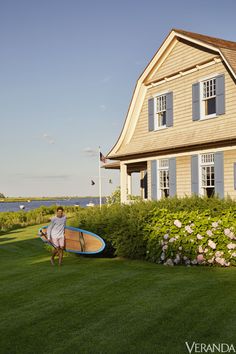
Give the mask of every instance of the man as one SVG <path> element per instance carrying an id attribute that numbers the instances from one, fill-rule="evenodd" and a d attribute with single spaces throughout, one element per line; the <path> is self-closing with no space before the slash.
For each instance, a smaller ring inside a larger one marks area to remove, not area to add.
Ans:
<path id="1" fill-rule="evenodd" d="M 66 221 L 66 217 L 64 214 L 64 210 L 62 207 L 58 207 L 56 216 L 52 219 L 47 229 L 47 237 L 51 244 L 55 247 L 52 251 L 51 262 L 52 265 L 54 265 L 54 259 L 57 254 L 58 254 L 59 260 L 59 265 L 63 264 L 62 263 L 63 257 L 63 251 L 65 243 L 65 237 L 64 237 Z"/>

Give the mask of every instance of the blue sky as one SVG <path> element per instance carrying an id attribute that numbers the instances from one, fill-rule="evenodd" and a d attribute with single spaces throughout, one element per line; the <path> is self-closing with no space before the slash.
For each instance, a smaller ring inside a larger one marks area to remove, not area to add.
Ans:
<path id="1" fill-rule="evenodd" d="M 8 196 L 98 195 L 98 161 L 96 153 L 100 144 L 104 156 L 115 143 L 122 128 L 136 81 L 171 29 L 177 28 L 236 41 L 235 20 L 236 0 L 197 1 L 185 0 L 176 1 L 130 0 L 113 1 L 47 0 L 0 0 L 0 7 L 0 160 L 0 191 Z M 109 195 L 119 183 L 119 173 L 115 171 L 102 171 L 103 179 L 103 194 Z M 96 182 L 95 186 L 91 186 L 91 178 Z M 111 177 L 113 184 L 107 183 Z"/>

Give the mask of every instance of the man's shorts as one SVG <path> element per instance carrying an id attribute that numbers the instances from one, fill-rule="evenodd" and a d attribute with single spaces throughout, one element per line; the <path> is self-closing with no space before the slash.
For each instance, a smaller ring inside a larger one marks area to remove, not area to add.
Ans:
<path id="1" fill-rule="evenodd" d="M 58 248 L 61 247 L 59 248 L 64 248 L 64 237 L 57 238 L 53 237 L 51 239 L 52 244 L 56 247 Z"/>

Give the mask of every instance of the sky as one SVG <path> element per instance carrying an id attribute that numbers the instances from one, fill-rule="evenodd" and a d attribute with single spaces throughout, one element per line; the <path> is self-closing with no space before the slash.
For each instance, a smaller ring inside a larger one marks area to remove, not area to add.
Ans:
<path id="1" fill-rule="evenodd" d="M 122 128 L 137 79 L 141 74 L 172 28 L 176 28 L 226 39 L 236 41 L 235 18 L 236 0 L 214 1 L 171 0 L 167 1 L 114 0 L 0 0 L 0 192 L 7 196 L 98 196 L 98 147 L 105 156 L 116 143 Z M 102 170 L 102 187 L 103 195 L 110 195 L 119 184 L 119 171 Z M 91 179 L 96 183 L 91 186 Z"/>

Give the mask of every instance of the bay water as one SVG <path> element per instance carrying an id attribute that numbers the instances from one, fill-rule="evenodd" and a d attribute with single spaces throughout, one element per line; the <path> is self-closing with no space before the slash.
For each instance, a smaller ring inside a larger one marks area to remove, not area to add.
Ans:
<path id="1" fill-rule="evenodd" d="M 75 206 L 86 207 L 89 202 L 96 204 L 94 205 L 99 205 L 99 198 L 97 197 L 91 197 L 89 198 L 68 199 L 48 200 L 33 200 L 29 202 L 0 202 L 0 212 L 6 212 L 13 211 L 11 212 L 19 211 L 21 210 L 20 206 L 24 206 L 24 211 L 27 211 L 38 208 L 41 206 L 49 206 L 53 205 L 60 206 Z M 102 203 L 105 203 L 105 198 L 102 198 Z"/>

